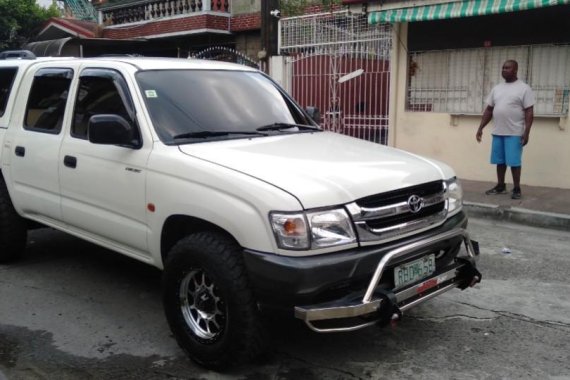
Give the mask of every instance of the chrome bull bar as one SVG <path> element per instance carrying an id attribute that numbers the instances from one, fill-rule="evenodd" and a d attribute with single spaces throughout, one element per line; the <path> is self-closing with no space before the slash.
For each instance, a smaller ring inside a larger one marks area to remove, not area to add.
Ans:
<path id="1" fill-rule="evenodd" d="M 380 318 L 370 321 L 345 327 L 325 328 L 316 327 L 313 322 L 358 317 L 378 312 L 386 301 L 386 298 L 373 298 L 377 291 L 377 287 L 388 264 L 393 260 L 406 255 L 446 240 L 462 236 L 468 260 L 444 272 L 429 277 L 420 283 L 392 293 L 393 297 L 398 304 L 402 304 L 398 309 L 404 311 L 418 304 L 459 286 L 461 278 L 457 275 L 461 269 L 476 260 L 478 253 L 475 249 L 469 235 L 465 229 L 455 229 L 399 247 L 389 252 L 381 259 L 361 300 L 356 302 L 334 303 L 322 305 L 295 306 L 295 316 L 305 322 L 309 328 L 317 332 L 333 332 L 354 331 L 378 323 Z M 422 296 L 404 304 L 403 302 L 419 294 L 429 281 L 437 281 L 437 284 L 446 284 L 426 293 Z M 479 282 L 480 278 L 475 277 L 473 284 Z"/>

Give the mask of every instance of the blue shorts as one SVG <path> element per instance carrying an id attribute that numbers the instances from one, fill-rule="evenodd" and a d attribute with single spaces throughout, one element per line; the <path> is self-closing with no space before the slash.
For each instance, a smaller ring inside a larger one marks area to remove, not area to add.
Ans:
<path id="1" fill-rule="evenodd" d="M 504 165 L 512 167 L 520 167 L 522 164 L 522 153 L 523 147 L 521 143 L 521 136 L 505 136 L 493 135 L 491 154 L 491 164 Z"/>

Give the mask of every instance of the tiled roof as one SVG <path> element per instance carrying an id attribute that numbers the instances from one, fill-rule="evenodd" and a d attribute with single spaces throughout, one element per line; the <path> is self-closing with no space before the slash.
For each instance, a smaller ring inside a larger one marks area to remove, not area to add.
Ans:
<path id="1" fill-rule="evenodd" d="M 80 37 L 89 38 L 96 37 L 97 33 L 98 25 L 96 22 L 72 19 L 68 18 L 52 17 L 45 23 L 44 27 L 37 37 L 46 36 L 46 34 L 50 34 L 57 30 L 61 33 Z M 54 38 L 52 35 L 48 38 Z"/>
<path id="2" fill-rule="evenodd" d="M 61 19 L 63 22 L 74 26 L 74 27 L 86 30 L 94 34 L 97 28 L 97 22 L 81 20 L 73 19 L 68 18 L 70 19 Z"/>

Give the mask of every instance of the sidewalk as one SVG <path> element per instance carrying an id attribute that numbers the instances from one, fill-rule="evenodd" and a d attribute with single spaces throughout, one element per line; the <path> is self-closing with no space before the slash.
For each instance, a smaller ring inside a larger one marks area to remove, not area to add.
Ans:
<path id="1" fill-rule="evenodd" d="M 514 201 L 510 196 L 511 184 L 507 184 L 508 194 L 500 195 L 486 195 L 485 191 L 493 187 L 496 183 L 467 180 L 461 180 L 464 193 L 464 206 L 470 216 L 484 217 L 515 222 L 541 227 L 560 229 L 570 231 L 570 189 L 564 189 L 521 185 L 522 198 Z"/>

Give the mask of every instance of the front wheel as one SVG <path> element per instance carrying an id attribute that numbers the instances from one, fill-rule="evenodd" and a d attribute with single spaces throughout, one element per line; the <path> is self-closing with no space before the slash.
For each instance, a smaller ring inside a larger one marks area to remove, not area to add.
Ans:
<path id="1" fill-rule="evenodd" d="M 227 237 L 221 234 L 210 232 L 192 234 L 178 242 L 172 249 L 166 261 L 163 277 L 163 302 L 168 323 L 180 347 L 196 362 L 210 369 L 222 369 L 231 365 L 252 360 L 262 352 L 265 341 L 263 329 L 253 295 L 249 287 L 240 247 Z"/>
<path id="2" fill-rule="evenodd" d="M 25 249 L 27 237 L 27 228 L 25 220 L 18 215 L 12 203 L 4 180 L 0 174 L 0 262 L 7 262 L 15 259 L 19 257 Z"/>

